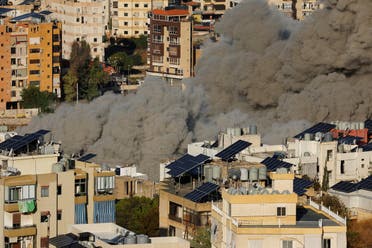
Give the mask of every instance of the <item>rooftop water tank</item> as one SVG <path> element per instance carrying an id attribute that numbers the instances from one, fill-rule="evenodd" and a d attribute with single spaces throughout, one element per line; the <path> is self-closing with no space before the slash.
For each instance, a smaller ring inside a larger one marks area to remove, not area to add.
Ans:
<path id="1" fill-rule="evenodd" d="M 329 132 L 324 135 L 324 140 L 325 142 L 329 142 L 333 140 L 333 136 L 332 133 Z"/>
<path id="2" fill-rule="evenodd" d="M 258 179 L 261 180 L 266 180 L 267 178 L 267 170 L 266 166 L 263 166 L 259 168 L 258 171 Z"/>
<path id="3" fill-rule="evenodd" d="M 237 127 L 239 128 L 234 128 L 234 136 L 240 136 L 241 134 L 241 128 Z"/>
<path id="4" fill-rule="evenodd" d="M 287 168 L 277 168 L 276 171 L 278 174 L 287 174 L 288 170 L 287 172 Z"/>
<path id="5" fill-rule="evenodd" d="M 242 180 L 240 181 L 248 181 L 249 177 L 248 179 L 248 169 L 244 168 L 240 168 L 241 175 L 240 179 Z"/>
<path id="6" fill-rule="evenodd" d="M 304 136 L 304 140 L 306 141 L 310 141 L 311 140 L 311 136 L 310 133 L 305 133 Z"/>
<path id="7" fill-rule="evenodd" d="M 213 170 L 212 166 L 208 165 L 206 165 L 203 170 L 205 179 L 207 182 L 211 182 L 213 177 Z"/>
<path id="8" fill-rule="evenodd" d="M 229 135 L 233 135 L 234 133 L 234 129 L 232 128 L 227 128 L 227 132 L 225 132 Z"/>
<path id="9" fill-rule="evenodd" d="M 360 122 L 359 125 L 359 129 L 364 129 L 365 127 L 365 123 L 364 122 Z"/>
<path id="10" fill-rule="evenodd" d="M 128 235 L 130 236 L 125 237 L 124 242 L 124 244 L 136 244 L 136 236 L 132 235 Z"/>
<path id="11" fill-rule="evenodd" d="M 212 178 L 214 179 L 218 179 L 220 178 L 221 170 L 219 166 L 213 166 L 212 169 Z"/>
<path id="12" fill-rule="evenodd" d="M 228 172 L 229 178 L 231 178 L 235 180 L 241 179 L 240 178 L 241 174 L 240 169 L 229 169 Z"/>
<path id="13" fill-rule="evenodd" d="M 242 128 L 242 132 L 245 136 L 246 135 L 250 133 L 249 127 L 244 127 L 246 128 Z"/>
<path id="14" fill-rule="evenodd" d="M 249 126 L 250 134 L 257 134 L 257 126 L 255 125 L 251 125 Z"/>
<path id="15" fill-rule="evenodd" d="M 143 244 L 150 243 L 150 241 L 148 235 L 140 234 L 141 235 L 137 235 L 137 244 Z"/>
<path id="16" fill-rule="evenodd" d="M 252 181 L 257 181 L 258 179 L 258 169 L 255 167 L 251 167 L 249 170 L 249 180 Z"/>

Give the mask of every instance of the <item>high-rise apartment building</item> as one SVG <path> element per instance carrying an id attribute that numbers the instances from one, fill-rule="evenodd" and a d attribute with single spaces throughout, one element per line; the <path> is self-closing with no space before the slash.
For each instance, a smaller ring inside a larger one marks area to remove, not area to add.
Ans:
<path id="1" fill-rule="evenodd" d="M 61 44 L 61 23 L 54 21 L 50 21 L 47 15 L 35 13 L 29 13 L 17 17 L 4 19 L 0 25 L 0 30 L 1 34 L 0 41 L 0 62 L 1 66 L 0 75 L 0 108 L 3 109 L 19 108 L 22 100 L 21 95 L 22 90 L 30 86 L 34 86 L 43 91 L 54 93 L 59 97 L 61 96 L 60 74 Z"/>
<path id="2" fill-rule="evenodd" d="M 163 8 L 167 6 L 168 1 L 162 0 L 134 0 L 128 1 L 120 0 L 112 1 L 111 11 L 112 25 L 112 34 L 116 37 L 138 37 L 141 35 L 148 35 L 148 12 L 154 9 L 158 9 Z"/>
<path id="3" fill-rule="evenodd" d="M 189 12 L 187 9 L 167 8 L 164 10 L 153 10 L 150 15 L 150 35 L 148 39 L 148 62 L 149 68 L 147 72 L 148 75 L 159 76 L 171 79 L 181 79 L 193 76 L 193 56 L 192 33 L 192 22 L 189 16 Z"/>
<path id="4" fill-rule="evenodd" d="M 100 0 L 53 0 L 54 1 L 47 0 L 42 2 L 42 8 L 54 12 L 50 15 L 62 23 L 62 35 L 63 39 L 62 44 L 62 58 L 66 59 L 70 59 L 71 47 L 74 41 L 80 41 L 85 40 L 90 45 L 91 51 L 91 55 L 93 58 L 98 57 L 102 62 L 104 59 L 104 45 L 103 38 L 109 29 L 109 6 L 108 1 Z"/>

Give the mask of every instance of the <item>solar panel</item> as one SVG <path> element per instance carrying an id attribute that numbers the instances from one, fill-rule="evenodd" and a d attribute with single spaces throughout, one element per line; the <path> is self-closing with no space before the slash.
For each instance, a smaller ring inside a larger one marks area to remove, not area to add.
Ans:
<path id="1" fill-rule="evenodd" d="M 372 143 L 369 143 L 367 144 L 359 147 L 363 149 L 363 151 L 372 151 Z"/>
<path id="2" fill-rule="evenodd" d="M 343 144 L 351 144 L 349 145 L 355 144 L 359 141 L 363 139 L 361 137 L 351 136 L 346 136 L 338 139 L 338 143 Z"/>
<path id="3" fill-rule="evenodd" d="M 326 123 L 321 122 L 307 129 L 299 134 L 293 137 L 299 139 L 303 138 L 306 133 L 313 134 L 318 133 L 316 132 L 326 133 L 335 128 L 336 126 L 337 125 Z"/>
<path id="4" fill-rule="evenodd" d="M 217 185 L 213 183 L 208 182 L 206 183 L 205 183 L 191 192 L 190 192 L 184 196 L 185 198 L 195 202 L 200 202 L 203 198 L 207 196 L 213 192 L 219 189 L 219 185 Z"/>
<path id="5" fill-rule="evenodd" d="M 24 147 L 37 140 L 41 137 L 50 132 L 51 131 L 45 130 L 39 130 L 37 132 L 23 136 L 18 136 L 20 135 L 15 136 L 8 140 L 0 144 L 0 149 L 8 151 L 12 149 L 15 151 L 19 150 L 19 149 Z"/>
<path id="6" fill-rule="evenodd" d="M 348 193 L 352 192 L 356 190 L 356 185 L 353 183 L 345 181 L 341 181 L 331 187 L 331 189 L 338 191 L 339 191 L 343 192 Z"/>
<path id="7" fill-rule="evenodd" d="M 220 157 L 223 160 L 228 160 L 230 159 L 238 153 L 240 152 L 251 145 L 251 143 L 242 140 L 238 140 L 238 141 L 234 143 L 220 152 L 215 155 L 216 157 Z"/>
<path id="8" fill-rule="evenodd" d="M 298 178 L 294 178 L 293 185 L 293 191 L 300 196 L 304 194 L 305 193 L 307 188 L 311 186 L 314 183 L 310 181 L 305 179 Z"/>
<path id="9" fill-rule="evenodd" d="M 195 157 L 189 154 L 185 154 L 184 156 L 165 167 L 170 169 L 171 170 L 167 173 L 169 174 L 173 177 L 177 177 L 191 170 L 204 163 L 211 158 L 207 156 L 202 154 L 200 154 Z"/>
<path id="10" fill-rule="evenodd" d="M 265 159 L 260 163 L 263 164 L 267 167 L 267 171 L 276 171 L 276 169 L 281 168 L 285 168 L 289 169 L 294 165 L 277 159 L 275 158 L 269 157 Z"/>
<path id="11" fill-rule="evenodd" d="M 95 155 L 97 154 L 89 153 L 87 154 L 86 154 L 79 158 L 78 161 L 86 162 L 87 161 L 97 156 Z"/>
<path id="12" fill-rule="evenodd" d="M 370 191 L 372 191 L 372 176 L 370 176 L 362 180 L 356 185 L 357 189 L 362 189 Z"/>

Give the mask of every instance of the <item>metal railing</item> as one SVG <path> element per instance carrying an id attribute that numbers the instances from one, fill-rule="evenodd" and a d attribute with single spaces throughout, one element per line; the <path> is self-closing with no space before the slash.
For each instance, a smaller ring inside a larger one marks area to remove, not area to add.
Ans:
<path id="1" fill-rule="evenodd" d="M 348 224 L 345 216 L 344 218 L 338 215 L 339 214 L 334 212 L 329 208 L 328 208 L 321 204 L 317 204 L 317 203 L 311 200 L 311 197 L 309 200 L 309 205 L 316 209 L 324 212 L 338 221 L 344 225 Z"/>

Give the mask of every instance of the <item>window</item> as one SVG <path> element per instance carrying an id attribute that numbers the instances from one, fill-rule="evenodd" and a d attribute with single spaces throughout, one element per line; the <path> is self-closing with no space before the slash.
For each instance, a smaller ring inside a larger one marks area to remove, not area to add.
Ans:
<path id="1" fill-rule="evenodd" d="M 113 11 L 113 16 L 118 16 L 118 11 Z"/>
<path id="2" fill-rule="evenodd" d="M 128 13 L 126 12 L 125 11 L 124 16 L 128 16 Z"/>
<path id="3" fill-rule="evenodd" d="M 125 2 L 124 7 L 128 7 L 128 4 L 126 3 Z"/>
<path id="4" fill-rule="evenodd" d="M 128 24 L 128 22 L 124 22 L 124 25 L 127 26 Z"/>
<path id="5" fill-rule="evenodd" d="M 30 81 L 30 86 L 31 86 L 39 88 L 40 86 L 40 81 Z"/>
<path id="6" fill-rule="evenodd" d="M 286 216 L 286 208 L 284 207 L 277 207 L 277 216 Z"/>
<path id="7" fill-rule="evenodd" d="M 124 31 L 124 34 L 128 34 L 128 31 Z"/>
<path id="8" fill-rule="evenodd" d="M 49 211 L 45 211 L 41 212 L 40 218 L 40 222 L 43 223 L 48 222 L 49 220 L 49 215 L 50 215 Z"/>
<path id="9" fill-rule="evenodd" d="M 331 239 L 323 239 L 323 248 L 331 248 Z"/>
<path id="10" fill-rule="evenodd" d="M 138 8 L 139 6 L 139 4 L 135 4 L 135 8 Z"/>
<path id="11" fill-rule="evenodd" d="M 11 91 L 11 97 L 16 97 L 16 91 Z"/>
<path id="12" fill-rule="evenodd" d="M 144 8 L 147 8 L 148 6 L 148 4 L 144 4 Z"/>
<path id="13" fill-rule="evenodd" d="M 174 35 L 178 34 L 178 27 L 174 26 L 170 26 L 169 29 L 169 33 Z"/>
<path id="14" fill-rule="evenodd" d="M 79 179 L 75 180 L 75 196 L 79 196 L 87 194 L 86 193 L 86 180 L 84 177 L 83 179 Z"/>
<path id="15" fill-rule="evenodd" d="M 96 42 L 97 42 L 97 38 L 94 38 L 93 41 Z"/>
<path id="16" fill-rule="evenodd" d="M 20 213 L 16 213 L 12 215 L 13 219 L 13 228 L 15 228 L 20 227 L 21 223 L 21 215 Z"/>
<path id="17" fill-rule="evenodd" d="M 136 29 L 135 34 L 139 34 L 139 30 L 138 32 Z"/>
<path id="18" fill-rule="evenodd" d="M 293 248 L 293 241 L 291 240 L 283 240 L 282 243 L 282 248 Z"/>
<path id="19" fill-rule="evenodd" d="M 15 87 L 16 87 L 16 81 L 14 80 L 12 80 L 12 86 Z"/>
<path id="20" fill-rule="evenodd" d="M 11 54 L 16 54 L 16 49 L 17 48 L 13 47 L 11 49 Z"/>
<path id="21" fill-rule="evenodd" d="M 76 18 L 76 22 L 80 22 L 80 18 Z"/>
<path id="22" fill-rule="evenodd" d="M 16 63 L 16 59 L 15 58 L 11 58 L 11 65 L 15 65 Z"/>
<path id="23" fill-rule="evenodd" d="M 169 236 L 175 236 L 176 232 L 176 231 L 175 227 L 170 225 L 169 228 L 168 233 L 169 231 Z"/>
<path id="24" fill-rule="evenodd" d="M 62 193 L 62 185 L 58 185 L 57 188 L 57 195 L 61 195 Z"/>
<path id="25" fill-rule="evenodd" d="M 157 24 L 154 24 L 153 29 L 154 32 L 159 33 L 161 32 L 162 26 Z"/>
<path id="26" fill-rule="evenodd" d="M 62 210 L 58 210 L 57 213 L 57 220 L 61 220 L 62 218 Z"/>
<path id="27" fill-rule="evenodd" d="M 345 173 L 344 169 L 345 161 L 343 160 L 341 160 L 340 169 L 340 173 L 343 174 Z"/>
<path id="28" fill-rule="evenodd" d="M 331 150 L 327 150 L 327 161 L 330 161 L 332 159 L 333 155 L 333 151 Z"/>
<path id="29" fill-rule="evenodd" d="M 31 59 L 30 62 L 30 64 L 40 64 L 40 59 Z"/>
<path id="30" fill-rule="evenodd" d="M 35 185 L 25 185 L 21 186 L 16 186 L 6 187 L 5 190 L 5 202 L 7 203 L 11 203 L 16 202 L 19 200 L 31 199 L 35 199 Z M 4 167 L 4 163 L 3 161 L 3 165 Z"/>
<path id="31" fill-rule="evenodd" d="M 100 176 L 95 178 L 95 192 L 98 193 L 112 193 L 112 192 L 115 186 L 114 179 L 114 177 L 112 176 Z"/>
<path id="32" fill-rule="evenodd" d="M 118 3 L 119 2 L 115 1 L 113 3 L 113 8 L 118 8 Z"/>
<path id="33" fill-rule="evenodd" d="M 30 49 L 30 53 L 40 53 L 40 49 L 36 48 L 32 49 Z"/>
<path id="34" fill-rule="evenodd" d="M 93 51 L 96 52 L 97 52 L 97 48 L 94 48 Z"/>
<path id="35" fill-rule="evenodd" d="M 39 75 L 40 73 L 40 71 L 38 70 L 30 70 L 30 75 Z"/>
<path id="36" fill-rule="evenodd" d="M 41 197 L 49 197 L 49 186 L 42 186 L 41 189 Z"/>

